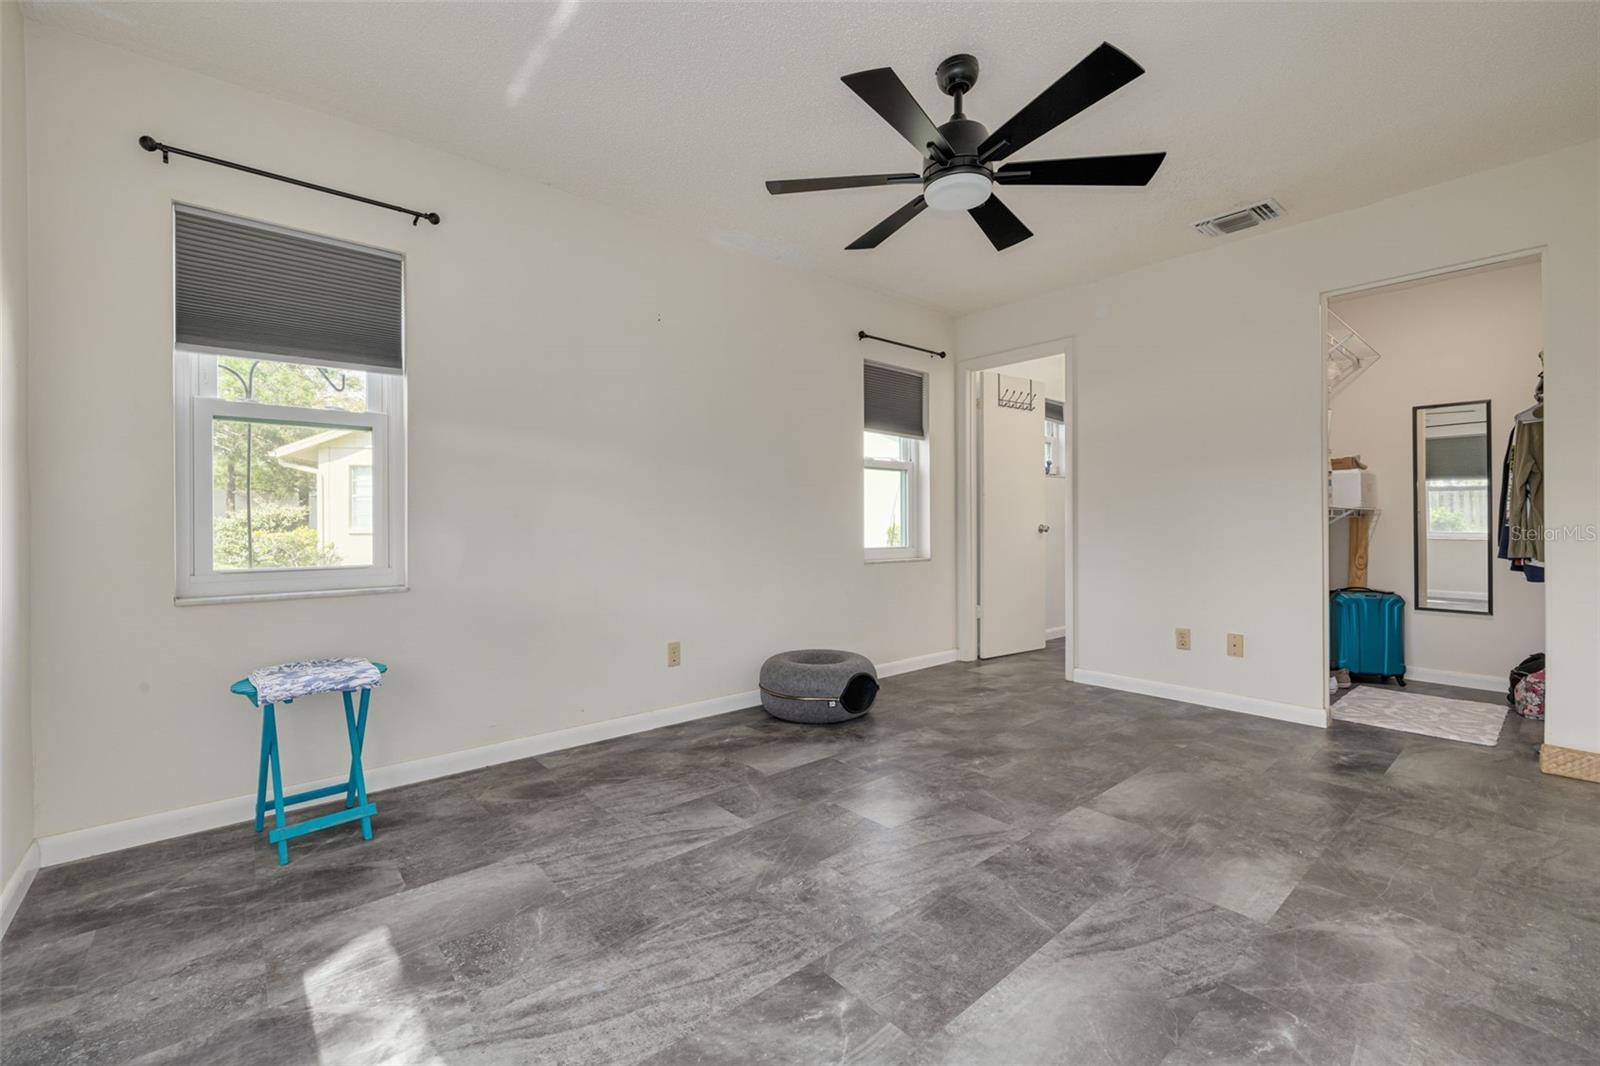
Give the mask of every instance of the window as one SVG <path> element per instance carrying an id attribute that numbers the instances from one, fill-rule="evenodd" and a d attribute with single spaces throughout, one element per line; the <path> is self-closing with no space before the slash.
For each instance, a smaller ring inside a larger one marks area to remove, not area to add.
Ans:
<path id="1" fill-rule="evenodd" d="M 868 562 L 921 559 L 929 556 L 924 538 L 925 456 L 925 375 L 870 363 L 865 365 L 864 384 L 865 398 L 863 444 L 863 544 Z"/>
<path id="2" fill-rule="evenodd" d="M 1063 402 L 1047 399 L 1045 403 L 1044 442 L 1044 467 L 1046 476 L 1065 477 L 1066 449 L 1066 440 Z"/>
<path id="3" fill-rule="evenodd" d="M 917 501 L 916 483 L 921 442 L 910 438 L 866 431 L 864 435 L 864 545 L 869 558 L 898 558 L 915 557 L 912 523 Z"/>
<path id="4" fill-rule="evenodd" d="M 393 588 L 404 586 L 404 380 L 399 361 L 399 303 L 373 307 L 373 295 L 389 286 L 398 301 L 399 260 L 386 254 L 179 207 L 176 216 L 176 304 L 175 399 L 178 427 L 178 602 L 199 602 Z M 274 289 L 297 294 L 292 303 L 269 298 Z M 380 256 L 388 267 L 371 269 Z"/>
<path id="5" fill-rule="evenodd" d="M 1487 537 L 1489 526 L 1489 504 L 1490 484 L 1488 478 L 1468 478 L 1452 477 L 1426 479 L 1426 504 L 1428 519 L 1428 537 L 1436 539 L 1454 538 L 1482 540 Z"/>

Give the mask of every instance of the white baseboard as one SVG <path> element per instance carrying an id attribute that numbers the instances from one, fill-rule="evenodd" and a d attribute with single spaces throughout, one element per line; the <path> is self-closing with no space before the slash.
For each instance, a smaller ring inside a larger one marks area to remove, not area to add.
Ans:
<path id="1" fill-rule="evenodd" d="M 1323 708 L 1310 708 L 1115 674 L 1078 669 L 1073 672 L 1074 682 L 1163 698 L 1321 728 L 1327 727 L 1327 714 Z"/>
<path id="2" fill-rule="evenodd" d="M 22 902 L 41 864 L 41 846 L 35 841 L 29 845 L 17 867 L 6 881 L 0 893 L 0 937 L 4 934 Z"/>
<path id="3" fill-rule="evenodd" d="M 366 775 L 369 791 L 375 792 L 437 778 L 757 706 L 760 702 L 759 691 L 751 690 L 674 707 L 666 708 L 368 770 Z M 254 794 L 246 795 L 41 838 L 37 843 L 36 865 L 51 866 L 144 844 L 254 819 Z M 882 664 L 879 668 L 879 677 L 890 677 L 955 661 L 959 653 L 954 649 Z M 285 786 L 288 793 L 321 787 L 344 780 L 343 776 Z"/>
<path id="4" fill-rule="evenodd" d="M 879 677 L 891 677 L 934 667 L 957 661 L 960 653 L 955 649 L 948 650 L 882 664 L 878 669 Z"/>
<path id="5" fill-rule="evenodd" d="M 1064 637 L 1067 632 L 1067 627 L 1064 625 L 1061 626 L 1049 627 L 1045 628 L 1045 638 L 1047 641 Z"/>
<path id="6" fill-rule="evenodd" d="M 1408 667 L 1405 676 L 1406 680 L 1447 685 L 1496 692 L 1506 692 L 1508 685 L 1508 677 L 1504 676 L 1481 675 L 1417 667 Z"/>

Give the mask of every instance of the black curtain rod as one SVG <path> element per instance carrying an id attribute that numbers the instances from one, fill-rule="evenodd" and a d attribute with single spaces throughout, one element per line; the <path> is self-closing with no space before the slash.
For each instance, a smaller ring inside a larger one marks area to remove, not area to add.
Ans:
<path id="1" fill-rule="evenodd" d="M 424 219 L 437 226 L 442 218 L 436 213 L 419 211 L 280 174 L 161 143 L 148 135 L 142 135 L 137 143 L 148 152 L 161 152 L 163 164 L 170 162 L 168 154 L 175 154 L 324 193 L 348 199 L 411 216 L 413 226 Z"/>
<path id="2" fill-rule="evenodd" d="M 865 340 L 869 339 L 918 351 L 943 359 L 947 356 L 946 352 L 872 335 L 864 331 L 858 331 L 858 340 Z"/>

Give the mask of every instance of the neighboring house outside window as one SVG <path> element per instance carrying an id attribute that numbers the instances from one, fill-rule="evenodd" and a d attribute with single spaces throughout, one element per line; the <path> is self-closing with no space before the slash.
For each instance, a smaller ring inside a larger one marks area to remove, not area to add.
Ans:
<path id="1" fill-rule="evenodd" d="M 350 501 L 348 527 L 351 534 L 370 534 L 372 530 L 372 472 L 370 448 L 352 451 L 347 448 L 340 449 L 341 455 L 329 455 L 329 463 L 344 462 L 348 480 Z"/>

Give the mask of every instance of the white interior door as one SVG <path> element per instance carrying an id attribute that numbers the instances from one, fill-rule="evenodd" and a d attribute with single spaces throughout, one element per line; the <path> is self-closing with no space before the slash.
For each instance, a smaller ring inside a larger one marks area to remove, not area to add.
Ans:
<path id="1" fill-rule="evenodd" d="M 1044 384 L 994 372 L 981 373 L 979 413 L 979 510 L 978 521 L 979 577 L 978 657 L 989 658 L 1045 647 L 1047 539 L 1050 526 L 1063 516 L 1049 513 L 1043 474 L 1044 446 Z"/>

